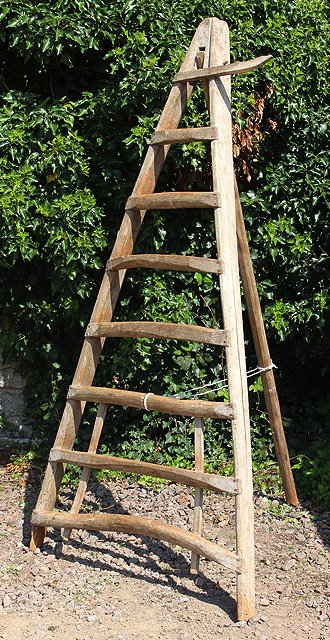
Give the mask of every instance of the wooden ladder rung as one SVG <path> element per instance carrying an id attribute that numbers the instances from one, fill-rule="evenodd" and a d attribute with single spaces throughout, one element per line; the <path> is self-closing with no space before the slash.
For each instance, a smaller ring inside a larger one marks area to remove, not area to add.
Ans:
<path id="1" fill-rule="evenodd" d="M 126 204 L 126 210 L 141 210 L 164 209 L 199 208 L 217 208 L 221 207 L 221 197 L 219 192 L 169 192 L 146 194 L 136 196 L 134 195 L 130 196 Z"/>
<path id="2" fill-rule="evenodd" d="M 201 79 L 224 76 L 245 73 L 256 69 L 272 58 L 272 55 L 265 55 L 248 61 L 244 61 L 212 67 L 207 67 L 190 71 L 177 72 L 174 77 L 173 82 L 184 82 L 195 81 Z"/>
<path id="3" fill-rule="evenodd" d="M 135 254 L 109 259 L 106 266 L 106 271 L 116 271 L 122 269 L 141 267 L 168 270 L 172 270 L 219 274 L 223 273 L 223 264 L 222 260 L 200 257 L 180 255 L 156 254 Z"/>
<path id="4" fill-rule="evenodd" d="M 227 332 L 223 330 L 203 327 L 192 325 L 147 321 L 126 321 L 122 322 L 111 322 L 91 323 L 87 326 L 86 337 L 127 337 L 150 338 L 184 340 L 214 345 L 229 346 L 229 342 Z"/>
<path id="5" fill-rule="evenodd" d="M 74 514 L 66 512 L 40 511 L 34 511 L 31 520 L 32 526 L 101 531 L 111 531 L 148 536 L 165 541 L 171 544 L 178 545 L 222 565 L 231 570 L 241 573 L 244 569 L 244 561 L 238 555 L 222 546 L 174 526 L 148 518 L 117 514 Z"/>
<path id="6" fill-rule="evenodd" d="M 68 400 L 78 400 L 134 407 L 141 409 L 161 412 L 175 415 L 179 415 L 220 419 L 234 419 L 233 407 L 231 403 L 221 402 L 214 402 L 198 400 L 186 400 L 163 396 L 155 395 L 151 393 L 144 393 L 103 387 L 81 386 L 72 386 L 69 387 Z"/>
<path id="7" fill-rule="evenodd" d="M 216 475 L 190 470 L 149 463 L 112 456 L 93 453 L 61 449 L 51 449 L 49 460 L 53 462 L 58 462 L 69 463 L 91 469 L 105 469 L 116 470 L 141 475 L 146 475 L 205 489 L 212 490 L 216 492 L 224 491 L 237 495 L 240 491 L 240 482 L 235 478 Z"/>
<path id="8" fill-rule="evenodd" d="M 186 128 L 170 130 L 156 130 L 152 136 L 149 144 L 167 144 L 184 143 L 198 141 L 211 140 L 218 139 L 218 127 L 200 127 L 198 128 Z"/>

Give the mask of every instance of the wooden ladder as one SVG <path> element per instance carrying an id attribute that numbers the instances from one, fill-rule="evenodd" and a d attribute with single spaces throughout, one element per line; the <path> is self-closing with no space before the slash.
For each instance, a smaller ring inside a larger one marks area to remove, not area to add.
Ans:
<path id="1" fill-rule="evenodd" d="M 180 69 L 174 78 L 173 85 L 132 193 L 128 200 L 124 216 L 100 289 L 87 331 L 54 446 L 50 453 L 49 462 L 32 521 L 31 550 L 40 547 L 43 542 L 47 527 L 64 528 L 64 534 L 69 537 L 71 529 L 116 531 L 150 536 L 188 548 L 192 552 L 191 573 L 197 573 L 200 555 L 215 561 L 237 573 L 237 603 L 238 619 L 247 621 L 255 612 L 253 501 L 248 399 L 240 292 L 238 255 L 259 366 L 264 370 L 262 376 L 270 419 L 287 498 L 293 504 L 298 504 L 280 416 L 272 367 L 267 344 L 233 169 L 230 103 L 230 74 L 254 70 L 271 56 L 265 56 L 252 61 L 230 64 L 229 30 L 226 23 L 215 18 L 207 18 L 199 25 Z M 222 346 L 225 350 L 228 376 L 230 402 L 215 402 L 164 397 L 149 393 L 91 386 L 106 336 L 143 337 L 194 341 Z M 152 322 L 112 322 L 112 317 L 127 269 L 138 267 L 212 273 L 219 274 L 223 322 L 223 330 L 190 325 Z M 195 470 L 182 469 L 96 454 L 108 404 L 121 405 L 195 418 Z M 79 514 L 91 469 L 113 469 L 163 478 L 195 487 L 194 533 L 152 519 L 127 515 Z M 146 211 L 152 209 L 175 209 L 205 208 L 214 210 L 218 259 L 181 255 L 133 255 L 133 248 Z M 170 145 L 197 140 L 211 141 L 213 192 L 153 193 Z M 228 492 L 236 496 L 236 552 L 202 538 L 202 497 L 204 489 Z M 204 472 L 203 453 L 203 421 L 205 417 L 231 420 L 232 429 L 235 476 L 230 478 Z M 177 128 L 197 80 L 202 80 L 210 116 L 210 127 L 183 129 Z M 53 511 L 66 463 L 82 466 L 81 478 L 70 514 Z M 99 404 L 88 452 L 72 450 L 86 402 L 95 402 Z"/>

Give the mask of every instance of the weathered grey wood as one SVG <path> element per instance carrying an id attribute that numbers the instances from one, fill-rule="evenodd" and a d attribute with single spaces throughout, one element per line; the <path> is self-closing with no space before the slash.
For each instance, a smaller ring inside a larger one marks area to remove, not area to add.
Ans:
<path id="1" fill-rule="evenodd" d="M 273 55 L 265 55 L 248 61 L 244 61 L 212 67 L 183 72 L 178 72 L 174 77 L 173 82 L 185 82 L 187 81 L 192 82 L 201 79 L 233 75 L 234 74 L 240 74 L 252 71 L 256 69 L 271 59 Z"/>
<path id="2" fill-rule="evenodd" d="M 46 512 L 34 511 L 32 517 L 33 526 L 44 527 L 79 529 L 94 531 L 111 531 L 134 534 L 149 536 L 188 549 L 220 564 L 231 570 L 238 572 L 242 570 L 243 562 L 238 555 L 221 546 L 171 525 L 148 518 L 127 515 L 111 514 L 72 514 L 65 512 Z"/>
<path id="3" fill-rule="evenodd" d="M 97 449 L 102 431 L 105 417 L 107 412 L 108 405 L 104 404 L 100 404 L 97 412 L 89 445 L 88 450 L 89 453 L 95 453 Z M 76 493 L 70 512 L 78 514 L 85 496 L 91 472 L 90 468 L 84 468 L 82 470 L 81 475 Z M 69 540 L 71 533 L 71 529 L 64 529 L 63 536 Z M 51 455 L 48 460 L 52 461 Z"/>
<path id="4" fill-rule="evenodd" d="M 194 425 L 194 441 L 195 463 L 195 471 L 200 473 L 204 472 L 204 429 L 203 420 L 199 418 L 195 418 Z M 203 516 L 203 488 L 195 488 L 194 505 L 193 534 L 200 536 L 202 535 Z M 198 574 L 199 570 L 200 556 L 192 552 L 191 556 L 190 573 L 194 575 Z"/>
<path id="5" fill-rule="evenodd" d="M 148 475 L 154 477 L 161 478 L 175 482 L 219 492 L 223 491 L 235 494 L 239 492 L 240 488 L 239 482 L 234 478 L 205 473 L 201 469 L 191 470 L 149 463 L 106 455 L 70 450 L 52 449 L 50 453 L 50 460 L 77 465 L 83 466 L 90 471 L 92 469 L 105 469 L 116 470 L 141 475 Z M 70 511 L 78 514 L 79 508 L 78 511 Z"/>
<path id="6" fill-rule="evenodd" d="M 91 317 L 91 322 L 99 322 L 103 319 L 111 320 L 125 274 L 124 270 L 120 272 L 105 273 Z M 147 153 L 133 190 L 133 195 L 152 193 L 154 189 L 169 149 L 167 145 L 150 147 Z M 157 127 L 162 130 L 176 129 L 180 121 L 194 86 L 188 83 L 184 85 L 176 85 L 172 87 Z M 146 211 L 126 211 L 110 258 L 131 254 Z M 91 385 L 104 343 L 102 337 L 98 340 L 85 338 L 81 353 L 74 377 L 74 384 Z M 56 438 L 56 446 L 71 448 L 75 438 L 85 406 L 85 402 L 80 402 L 68 400 L 66 404 L 62 418 Z M 65 468 L 61 463 L 55 464 L 49 463 L 47 468 L 37 504 L 36 509 L 46 511 L 53 508 Z M 188 50 L 181 67 L 182 71 L 192 68 L 195 62 L 196 55 L 200 47 L 209 47 L 208 41 L 210 18 L 203 21 L 199 26 Z M 30 548 L 33 550 L 41 546 L 45 535 L 45 528 L 36 526 L 32 527 Z"/>
<path id="7" fill-rule="evenodd" d="M 127 321 L 125 322 L 106 322 L 89 324 L 86 331 L 86 336 L 107 337 L 129 337 L 166 339 L 190 341 L 214 345 L 224 346 L 228 344 L 228 337 L 226 332 L 222 330 L 191 325 L 146 321 Z"/>
<path id="8" fill-rule="evenodd" d="M 160 254 L 134 254 L 117 258 L 113 258 L 108 260 L 106 267 L 107 271 L 115 271 L 123 269 L 142 267 L 165 270 L 174 270 L 191 272 L 212 273 L 220 274 L 223 270 L 223 264 L 221 260 L 208 258 L 182 255 Z"/>
<path id="9" fill-rule="evenodd" d="M 185 192 L 165 192 L 161 193 L 145 194 L 137 196 L 131 196 L 126 203 L 126 209 L 135 210 L 152 210 L 157 209 L 161 210 L 166 209 L 212 208 L 221 206 L 221 197 L 219 192 L 194 192 L 189 191 Z"/>
<path id="10" fill-rule="evenodd" d="M 162 130 L 155 131 L 150 140 L 150 144 L 169 144 L 184 143 L 196 141 L 212 140 L 218 138 L 218 130 L 214 127 L 201 127 L 197 128 L 185 128 L 173 130 L 169 130 L 161 131 Z"/>
<path id="11" fill-rule="evenodd" d="M 215 418 L 233 419 L 233 409 L 231 403 L 225 403 L 196 400 L 185 400 L 163 396 L 138 392 L 102 387 L 80 386 L 70 386 L 68 394 L 69 400 L 82 400 L 86 401 L 119 405 L 124 406 L 129 406 L 141 409 L 146 409 L 151 411 L 155 411 L 178 415 Z M 57 446 L 53 448 L 67 448 Z"/>
<path id="12" fill-rule="evenodd" d="M 236 221 L 240 269 L 252 334 L 257 357 L 258 364 L 262 369 L 271 366 L 271 360 L 256 283 L 248 243 L 238 188 L 235 180 Z M 266 406 L 273 437 L 276 455 L 280 470 L 287 503 L 295 506 L 299 503 L 294 482 L 287 445 L 284 432 L 273 369 L 261 373 Z"/>
<path id="13" fill-rule="evenodd" d="M 245 569 L 237 578 L 237 597 L 238 619 L 247 621 L 255 612 L 254 563 L 253 498 L 252 473 L 248 397 L 240 290 L 237 248 L 233 161 L 232 156 L 230 76 L 222 78 L 212 76 L 209 82 L 210 106 L 210 124 L 219 128 L 220 139 L 211 142 L 213 181 L 213 190 L 221 190 L 223 208 L 215 210 L 215 227 L 217 240 L 218 254 L 224 262 L 224 272 L 220 276 L 220 287 L 224 328 L 230 332 L 230 345 L 226 349 L 226 358 L 230 399 L 235 409 L 235 416 L 232 425 L 235 474 L 242 482 L 242 492 L 236 496 L 236 530 L 237 550 L 245 562 Z M 217 67 L 230 59 L 229 35 L 228 24 L 213 17 L 211 39 L 212 45 L 209 63 L 209 67 Z"/>

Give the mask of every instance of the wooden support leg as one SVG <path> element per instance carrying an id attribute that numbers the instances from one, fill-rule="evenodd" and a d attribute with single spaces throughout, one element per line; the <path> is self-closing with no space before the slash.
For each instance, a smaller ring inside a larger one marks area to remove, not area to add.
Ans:
<path id="1" fill-rule="evenodd" d="M 103 427 L 108 405 L 104 404 L 100 404 L 98 410 L 95 420 L 91 438 L 88 450 L 89 453 L 96 453 Z M 70 512 L 75 514 L 79 513 L 83 500 L 84 500 L 91 472 L 91 469 L 84 467 L 82 470 L 78 487 Z M 71 534 L 71 529 L 64 529 L 63 534 L 65 538 L 69 539 Z"/>
<path id="2" fill-rule="evenodd" d="M 204 426 L 202 418 L 195 418 L 194 427 L 195 460 L 195 471 L 204 471 Z M 195 487 L 194 512 L 193 533 L 201 537 L 202 531 L 203 515 L 202 511 L 203 505 L 203 489 Z M 199 566 L 200 556 L 192 552 L 191 557 L 190 573 L 194 575 L 199 573 Z"/>
<path id="3" fill-rule="evenodd" d="M 64 472 L 65 468 L 64 464 L 60 462 L 48 462 L 48 464 L 36 507 L 35 511 L 39 511 L 52 510 L 54 506 Z M 71 449 L 74 441 L 76 432 L 79 426 L 85 403 L 80 401 L 67 401 L 63 415 L 60 428 L 55 442 L 55 446 L 63 447 L 64 445 Z M 32 532 L 30 544 L 30 549 L 33 550 L 40 547 L 43 543 L 47 528 L 34 525 L 34 518 L 32 513 Z"/>
<path id="4" fill-rule="evenodd" d="M 241 492 L 236 497 L 236 529 L 237 551 L 243 562 L 243 571 L 237 575 L 237 612 L 239 620 L 247 620 L 255 614 L 254 556 L 254 528 L 252 470 L 248 398 L 239 275 L 235 215 L 234 178 L 232 155 L 230 88 L 230 79 L 224 78 L 212 78 L 209 82 L 210 104 L 210 124 L 219 128 L 220 138 L 211 142 L 213 181 L 213 189 L 221 191 L 222 207 L 215 209 L 215 228 L 217 240 L 218 257 L 224 261 L 224 273 L 220 275 L 220 289 L 224 329 L 230 332 L 230 345 L 226 347 L 226 355 L 230 400 L 235 408 L 235 418 L 232 423 L 235 476 L 241 480 Z M 213 19 L 211 38 L 210 66 L 222 65 L 230 61 L 229 33 L 228 26 L 225 22 Z"/>
<path id="5" fill-rule="evenodd" d="M 34 525 L 31 530 L 30 551 L 34 551 L 42 546 L 46 533 L 46 527 L 42 526 L 38 526 Z"/>
<path id="6" fill-rule="evenodd" d="M 237 233 L 240 269 L 250 323 L 258 364 L 262 369 L 271 366 L 271 361 L 256 283 L 251 259 L 237 184 L 235 180 L 236 229 Z M 287 504 L 299 505 L 285 437 L 276 387 L 273 370 L 261 372 L 266 406 L 273 437 L 276 455 L 280 470 Z"/>

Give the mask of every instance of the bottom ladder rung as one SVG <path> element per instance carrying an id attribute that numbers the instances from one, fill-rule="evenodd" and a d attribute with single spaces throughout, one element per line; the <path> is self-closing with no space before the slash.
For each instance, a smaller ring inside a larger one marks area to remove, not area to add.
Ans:
<path id="1" fill-rule="evenodd" d="M 31 522 L 33 526 L 74 529 L 79 529 L 95 531 L 110 531 L 147 536 L 165 541 L 171 544 L 178 545 L 222 565 L 231 570 L 241 573 L 243 569 L 243 560 L 234 553 L 215 543 L 171 525 L 163 523 L 153 519 L 126 515 L 112 514 L 77 514 L 53 512 L 40 512 L 34 511 Z"/>

